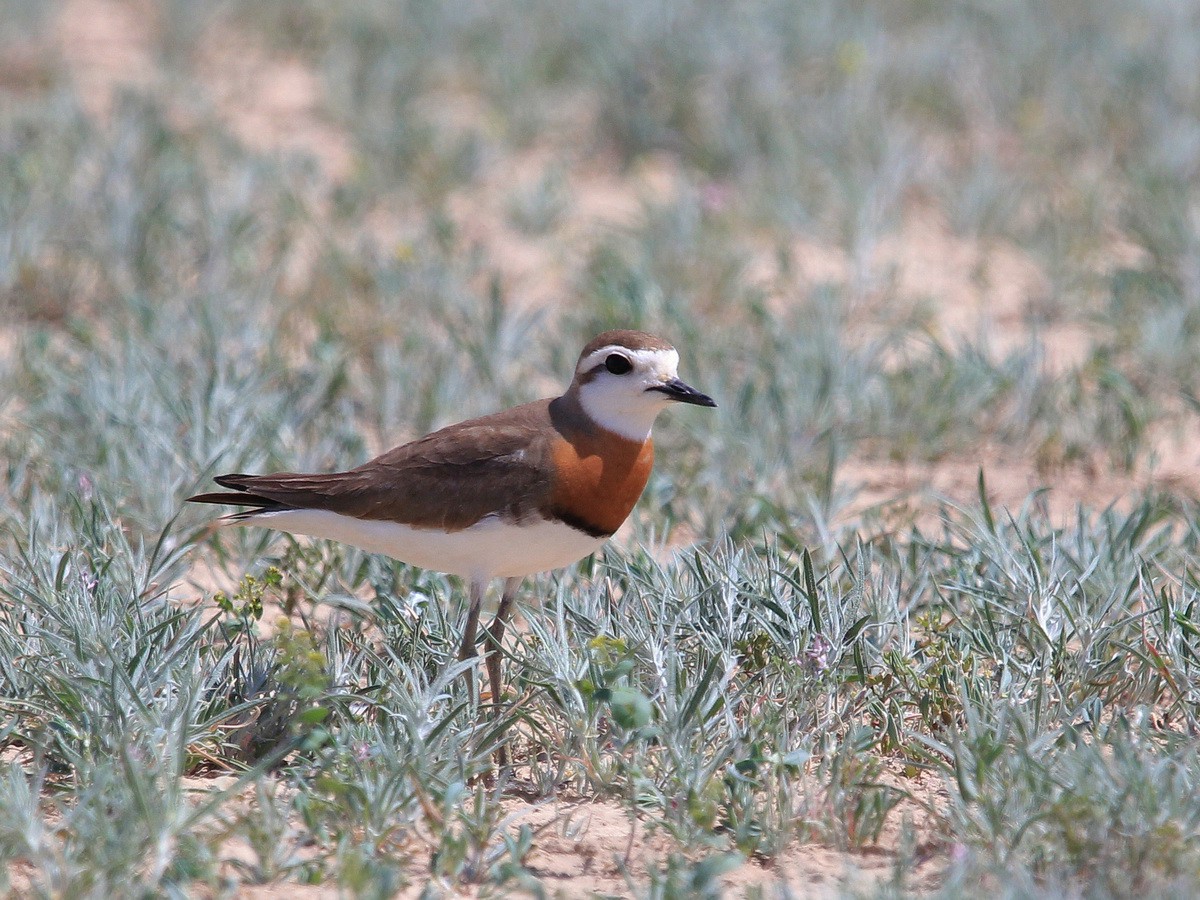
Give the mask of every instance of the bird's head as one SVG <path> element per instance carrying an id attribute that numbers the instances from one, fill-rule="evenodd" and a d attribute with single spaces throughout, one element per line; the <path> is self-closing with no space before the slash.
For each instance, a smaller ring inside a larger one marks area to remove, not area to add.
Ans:
<path id="1" fill-rule="evenodd" d="M 597 424 L 628 439 L 642 441 L 649 436 L 654 420 L 663 409 L 675 403 L 685 403 L 707 407 L 717 406 L 713 399 L 689 386 L 678 377 L 679 354 L 671 345 L 652 335 L 640 331 L 620 330 L 605 332 L 589 342 L 580 355 L 571 389 L 576 392 L 583 411 Z"/>

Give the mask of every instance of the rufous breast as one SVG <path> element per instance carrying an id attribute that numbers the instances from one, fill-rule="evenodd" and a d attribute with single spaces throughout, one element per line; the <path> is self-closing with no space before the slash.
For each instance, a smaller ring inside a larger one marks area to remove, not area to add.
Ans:
<path id="1" fill-rule="evenodd" d="M 591 432 L 579 432 L 558 436 L 552 446 L 554 474 L 551 502 L 555 514 L 570 525 L 598 537 L 611 535 L 620 527 L 643 492 L 653 465 L 654 454 L 652 438 L 639 443 L 602 430 Z"/>

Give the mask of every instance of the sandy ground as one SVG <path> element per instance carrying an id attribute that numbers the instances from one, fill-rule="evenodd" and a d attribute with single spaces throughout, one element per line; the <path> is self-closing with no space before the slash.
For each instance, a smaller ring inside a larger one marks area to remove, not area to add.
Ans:
<path id="1" fill-rule="evenodd" d="M 533 848 L 524 863 L 549 894 L 562 897 L 623 896 L 630 892 L 630 880 L 643 883 L 652 867 L 661 871 L 668 854 L 678 849 L 669 836 L 615 804 L 584 799 L 551 799 L 533 803 L 512 799 L 504 801 L 506 831 L 514 836 L 524 826 L 533 832 Z M 893 847 L 898 842 L 900 826 L 891 826 L 879 843 L 851 853 L 817 843 L 797 844 L 772 861 L 742 860 L 720 878 L 730 896 L 742 896 L 751 887 L 767 890 L 782 884 L 818 900 L 843 896 L 846 890 L 868 891 L 893 878 L 897 860 Z M 266 898 L 287 897 L 340 897 L 337 887 L 272 883 L 243 886 L 241 896 Z M 397 896 L 416 899 L 428 883 L 431 847 L 416 837 L 400 851 L 411 857 L 410 883 Z M 906 870 L 907 885 L 918 890 L 935 888 L 944 863 L 938 855 L 917 847 L 915 864 Z M 895 821 L 906 815 L 918 822 L 923 812 L 918 803 L 937 804 L 939 789 L 935 784 L 909 781 L 903 786 L 914 798 L 902 804 Z M 243 841 L 225 844 L 225 861 L 231 873 L 253 869 L 256 855 Z M 229 789 L 235 779 L 224 775 L 216 778 L 188 778 L 187 788 L 195 791 L 198 798 L 213 789 Z M 249 787 L 226 805 L 227 816 L 249 813 L 256 802 L 254 789 Z M 477 897 L 480 891 L 471 885 L 439 885 L 454 896 Z M 689 858 L 700 859 L 704 854 L 693 851 Z"/>

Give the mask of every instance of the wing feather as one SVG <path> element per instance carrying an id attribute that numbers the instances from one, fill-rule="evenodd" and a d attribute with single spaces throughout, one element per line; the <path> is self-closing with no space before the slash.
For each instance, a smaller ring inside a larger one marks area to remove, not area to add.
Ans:
<path id="1" fill-rule="evenodd" d="M 236 493 L 196 495 L 193 502 L 237 504 L 260 508 L 248 514 L 284 508 L 328 510 L 361 519 L 399 521 L 411 526 L 460 530 L 491 514 L 513 522 L 534 519 L 547 504 L 553 488 L 549 461 L 553 430 L 546 400 L 454 425 L 397 448 L 349 471 L 325 474 L 279 473 L 264 475 L 229 474 L 217 477 L 214 481 Z"/>

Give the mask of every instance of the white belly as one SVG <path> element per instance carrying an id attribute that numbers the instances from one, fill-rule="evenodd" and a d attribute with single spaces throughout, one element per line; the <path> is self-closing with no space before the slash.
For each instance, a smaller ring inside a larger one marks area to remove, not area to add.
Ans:
<path id="1" fill-rule="evenodd" d="M 517 577 L 566 566 L 594 553 L 607 540 L 588 535 L 559 522 L 543 520 L 521 525 L 507 523 L 496 517 L 487 517 L 469 528 L 454 532 L 417 528 L 393 522 L 360 519 L 324 510 L 284 510 L 260 513 L 234 524 L 249 524 L 346 543 L 374 553 L 379 553 L 418 567 L 469 578 Z"/>

